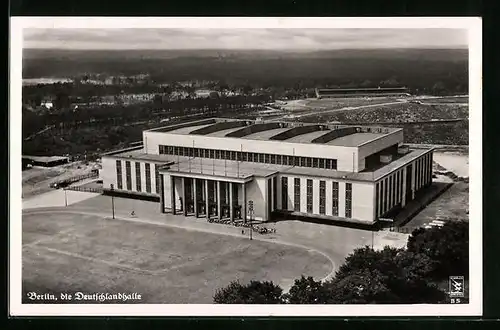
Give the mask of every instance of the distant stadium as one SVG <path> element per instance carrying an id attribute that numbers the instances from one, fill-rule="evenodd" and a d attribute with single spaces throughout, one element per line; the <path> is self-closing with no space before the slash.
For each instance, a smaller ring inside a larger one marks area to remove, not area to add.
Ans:
<path id="1" fill-rule="evenodd" d="M 316 96 L 318 99 L 329 98 L 362 97 L 378 97 L 399 96 L 410 96 L 406 87 L 400 87 L 382 88 L 364 88 L 332 89 L 315 88 Z"/>

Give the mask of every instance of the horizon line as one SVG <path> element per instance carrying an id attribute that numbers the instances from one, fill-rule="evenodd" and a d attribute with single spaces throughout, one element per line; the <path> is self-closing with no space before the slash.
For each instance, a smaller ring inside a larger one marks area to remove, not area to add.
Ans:
<path id="1" fill-rule="evenodd" d="M 420 50 L 436 50 L 440 49 L 447 50 L 467 50 L 469 45 L 457 46 L 440 46 L 432 47 L 434 46 L 416 47 L 373 47 L 361 48 L 357 47 L 349 48 L 339 48 L 321 49 L 313 48 L 309 49 L 299 48 L 285 48 L 279 49 L 257 48 L 141 48 L 68 48 L 40 47 L 27 47 L 22 50 L 48 50 L 81 51 L 154 51 L 178 51 L 183 50 L 187 51 L 206 50 L 214 50 L 251 51 L 273 51 L 277 52 L 282 51 L 317 52 L 324 51 L 355 50 L 392 50 L 397 49 Z"/>

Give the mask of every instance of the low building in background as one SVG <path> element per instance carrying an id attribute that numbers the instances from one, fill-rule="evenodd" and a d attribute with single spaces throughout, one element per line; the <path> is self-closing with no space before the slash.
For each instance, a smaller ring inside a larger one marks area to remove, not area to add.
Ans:
<path id="1" fill-rule="evenodd" d="M 69 157 L 55 156 L 30 156 L 24 155 L 23 154 L 22 159 L 23 164 L 29 164 L 32 166 L 51 167 L 69 163 Z"/>
<path id="2" fill-rule="evenodd" d="M 421 190 L 432 183 L 432 148 L 411 150 L 403 144 L 403 130 L 399 128 L 355 126 L 224 119 L 212 118 L 143 131 L 143 146 L 103 154 L 103 188 L 109 193 L 112 184 L 115 194 L 158 201 L 160 212 L 211 218 L 225 218 L 235 221 L 248 221 L 250 214 L 247 208 L 249 201 L 253 201 L 253 219 L 267 221 L 280 217 L 306 217 L 372 225 L 382 218 L 387 218 L 404 208 Z"/>
<path id="3" fill-rule="evenodd" d="M 330 98 L 361 97 L 387 97 L 394 96 L 392 97 L 403 96 L 410 96 L 406 87 L 398 87 L 382 88 L 349 88 L 327 89 L 318 89 L 317 87 L 315 91 L 317 99 Z"/>

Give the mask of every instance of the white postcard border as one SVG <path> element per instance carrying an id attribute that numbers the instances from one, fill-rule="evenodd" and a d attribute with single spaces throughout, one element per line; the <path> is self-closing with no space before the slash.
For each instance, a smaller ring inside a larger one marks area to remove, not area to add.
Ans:
<path id="1" fill-rule="evenodd" d="M 12 17 L 10 21 L 11 34 L 10 45 L 10 103 L 9 114 L 10 118 L 9 139 L 10 156 L 9 181 L 10 190 L 9 221 L 9 314 L 13 316 L 479 316 L 482 312 L 482 110 L 482 44 L 481 19 L 476 17 L 462 18 L 445 17 L 337 18 L 257 18 L 241 17 L 223 18 L 219 17 L 205 18 L 196 17 L 168 18 L 155 17 L 151 18 L 53 17 Z M 23 304 L 21 299 L 22 243 L 21 217 L 22 209 L 21 192 L 21 140 L 22 60 L 22 28 L 94 28 L 199 28 L 325 28 L 457 28 L 469 30 L 469 88 L 470 128 L 469 132 L 470 182 L 469 202 L 470 218 L 470 275 L 469 279 L 470 295 L 470 304 L 376 305 L 268 305 L 128 304 Z"/>

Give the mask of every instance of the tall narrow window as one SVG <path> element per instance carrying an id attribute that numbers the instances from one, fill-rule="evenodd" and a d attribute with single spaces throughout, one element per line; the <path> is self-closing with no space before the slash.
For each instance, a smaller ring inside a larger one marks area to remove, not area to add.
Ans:
<path id="1" fill-rule="evenodd" d="M 389 179 L 389 199 L 388 203 L 389 203 L 388 209 L 390 210 L 392 208 L 393 202 L 393 176 L 390 176 Z"/>
<path id="2" fill-rule="evenodd" d="M 300 178 L 295 178 L 294 181 L 294 211 L 300 212 L 300 198 L 301 200 L 300 191 Z"/>
<path id="3" fill-rule="evenodd" d="M 142 188 L 141 178 L 141 174 L 140 163 L 138 162 L 135 163 L 136 179 L 136 190 L 139 192 L 141 192 Z"/>
<path id="4" fill-rule="evenodd" d="M 311 179 L 307 179 L 307 187 L 306 185 L 307 191 L 307 213 L 313 213 L 313 180 Z"/>
<path id="5" fill-rule="evenodd" d="M 145 165 L 145 169 L 146 187 L 146 191 L 147 193 L 151 193 L 151 174 L 150 165 L 151 164 L 147 163 Z"/>
<path id="6" fill-rule="evenodd" d="M 352 184 L 350 183 L 346 183 L 346 197 L 345 210 L 345 214 L 346 218 L 351 218 L 352 216 Z"/>
<path id="7" fill-rule="evenodd" d="M 277 176 L 273 177 L 273 185 L 272 189 L 273 199 L 273 210 L 276 210 L 277 208 Z"/>
<path id="8" fill-rule="evenodd" d="M 125 163 L 126 167 L 126 186 L 127 190 L 132 190 L 131 170 L 131 165 L 130 161 L 126 161 Z"/>
<path id="9" fill-rule="evenodd" d="M 385 196 L 384 192 L 385 188 L 384 180 L 381 180 L 380 183 L 381 186 L 380 191 L 380 198 L 379 205 L 380 203 L 379 212 L 380 212 L 379 215 L 383 215 L 385 210 L 384 211 L 385 200 Z"/>
<path id="10" fill-rule="evenodd" d="M 337 182 L 332 182 L 332 215 L 334 216 L 338 216 L 339 212 L 339 183 Z"/>
<path id="11" fill-rule="evenodd" d="M 389 192 L 388 185 L 388 178 L 385 178 L 384 183 L 384 213 L 388 211 L 389 210 L 388 205 L 389 200 L 388 195 L 388 190 Z"/>
<path id="12" fill-rule="evenodd" d="M 159 194 L 160 192 L 160 180 L 159 167 L 156 163 L 154 166 L 155 173 L 155 177 L 156 193 Z"/>
<path id="13" fill-rule="evenodd" d="M 267 194 L 268 198 L 267 202 L 268 210 L 268 214 L 270 215 L 273 209 L 272 206 L 272 198 L 271 200 L 272 192 L 272 179 L 268 179 L 267 182 Z"/>
<path id="14" fill-rule="evenodd" d="M 399 173 L 400 175 L 399 171 L 397 171 L 395 177 L 396 184 L 395 185 L 395 200 L 394 204 L 398 204 L 399 202 L 399 186 L 400 182 Z"/>
<path id="15" fill-rule="evenodd" d="M 402 189 L 402 171 L 400 171 L 402 170 L 398 171 L 398 203 L 402 202 L 401 201 L 401 199 L 402 193 L 401 195 Z"/>
<path id="16" fill-rule="evenodd" d="M 117 189 L 123 189 L 122 169 L 122 165 L 120 160 L 116 160 L 116 166 L 117 184 Z"/>
<path id="17" fill-rule="evenodd" d="M 375 217 L 378 218 L 379 214 L 379 205 L 380 191 L 379 193 L 380 187 L 380 183 L 378 183 L 376 184 L 376 188 L 375 207 Z"/>
<path id="18" fill-rule="evenodd" d="M 282 189 L 281 190 L 282 200 L 281 209 L 284 210 L 288 210 L 288 178 L 286 177 L 282 177 L 281 180 Z"/>
<path id="19" fill-rule="evenodd" d="M 320 181 L 319 184 L 319 213 L 323 215 L 325 214 L 326 190 L 326 182 L 324 181 Z"/>

